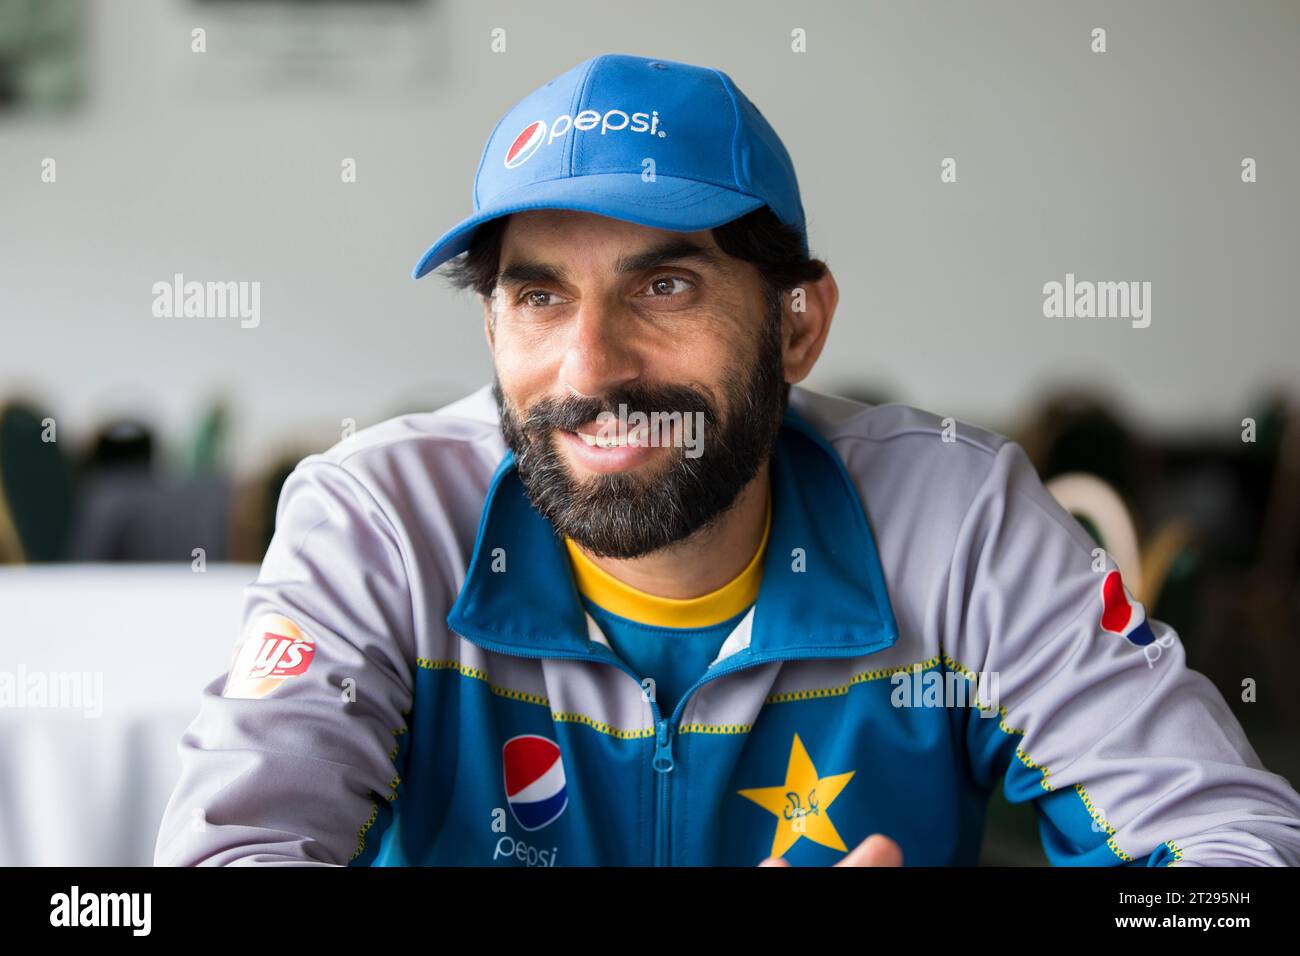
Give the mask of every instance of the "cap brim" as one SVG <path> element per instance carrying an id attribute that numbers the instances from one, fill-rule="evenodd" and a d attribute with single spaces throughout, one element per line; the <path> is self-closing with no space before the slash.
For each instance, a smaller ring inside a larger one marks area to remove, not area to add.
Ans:
<path id="1" fill-rule="evenodd" d="M 552 208 L 588 212 L 650 227 L 676 231 L 696 231 L 714 228 L 765 205 L 763 199 L 721 186 L 663 175 L 647 183 L 639 173 L 604 173 L 533 183 L 504 193 L 492 204 L 455 226 L 432 245 L 412 271 L 416 280 L 468 249 L 476 229 L 487 221 L 526 210 Z M 511 192 L 520 194 L 518 201 L 510 201 Z"/>

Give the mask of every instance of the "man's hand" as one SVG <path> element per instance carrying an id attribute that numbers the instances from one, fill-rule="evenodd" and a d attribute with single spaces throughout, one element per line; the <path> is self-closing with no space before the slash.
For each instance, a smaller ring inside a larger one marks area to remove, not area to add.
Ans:
<path id="1" fill-rule="evenodd" d="M 834 866 L 861 867 L 900 867 L 902 863 L 902 850 L 895 841 L 881 834 L 872 834 Z M 769 857 L 760 862 L 759 866 L 791 866 L 785 859 Z"/>

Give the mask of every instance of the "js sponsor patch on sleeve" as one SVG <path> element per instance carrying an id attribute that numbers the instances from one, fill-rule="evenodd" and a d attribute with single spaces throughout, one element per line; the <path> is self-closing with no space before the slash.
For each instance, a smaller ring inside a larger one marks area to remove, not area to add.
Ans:
<path id="1" fill-rule="evenodd" d="M 228 698 L 259 699 L 271 694 L 287 680 L 305 673 L 313 660 L 315 648 L 314 641 L 292 621 L 281 615 L 270 613 L 254 618 L 235 650 L 223 695 Z"/>

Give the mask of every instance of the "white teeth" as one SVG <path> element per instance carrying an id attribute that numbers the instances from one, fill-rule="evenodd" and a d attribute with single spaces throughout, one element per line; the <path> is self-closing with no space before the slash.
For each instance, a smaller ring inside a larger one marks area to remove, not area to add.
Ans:
<path id="1" fill-rule="evenodd" d="M 643 445 L 645 436 L 648 432 L 648 426 L 642 426 L 621 437 L 617 434 L 609 435 L 594 435 L 581 432 L 576 432 L 589 446 L 594 447 L 607 448 L 624 447 L 630 444 Z"/>

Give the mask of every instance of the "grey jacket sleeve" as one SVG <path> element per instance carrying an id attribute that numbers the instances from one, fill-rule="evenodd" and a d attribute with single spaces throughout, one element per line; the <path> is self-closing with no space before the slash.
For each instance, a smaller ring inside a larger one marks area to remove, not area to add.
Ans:
<path id="1" fill-rule="evenodd" d="M 291 865 L 344 865 L 363 856 L 390 815 L 399 782 L 397 764 L 412 698 L 412 610 L 401 544 L 379 501 L 352 474 L 334 462 L 315 455 L 302 461 L 284 484 L 277 510 L 277 528 L 256 580 L 245 592 L 242 625 L 228 672 L 203 688 L 199 713 L 180 741 L 181 776 L 165 810 L 155 850 L 156 865 L 286 864 Z"/>
<path id="2" fill-rule="evenodd" d="M 1188 668 L 1178 635 L 1165 623 L 1146 619 L 1145 609 L 1126 590 L 1114 563 L 1049 495 L 1018 444 L 1001 445 L 958 533 L 944 607 L 945 664 L 984 684 L 983 702 L 998 706 L 969 712 L 965 733 L 972 774 L 989 789 L 1000 779 L 1011 802 L 1034 801 L 1044 850 L 1053 865 L 1300 865 L 1300 796 L 1285 779 L 1264 769 L 1220 692 L 1205 676 Z"/>

